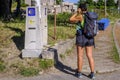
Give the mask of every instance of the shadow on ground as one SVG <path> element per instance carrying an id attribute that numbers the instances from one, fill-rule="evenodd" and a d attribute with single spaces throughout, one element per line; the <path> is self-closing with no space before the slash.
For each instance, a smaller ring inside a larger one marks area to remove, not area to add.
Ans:
<path id="1" fill-rule="evenodd" d="M 54 64 L 55 68 L 67 74 L 69 74 L 75 76 L 77 76 L 75 74 L 76 70 L 71 68 L 71 67 L 68 66 L 64 64 L 59 60 L 59 56 L 57 55 L 59 55 L 56 49 L 52 48 L 49 48 L 48 51 L 54 52 L 54 59 L 55 63 Z"/>
<path id="2" fill-rule="evenodd" d="M 76 74 L 77 70 L 78 69 L 73 69 L 70 67 L 62 63 L 60 60 L 59 53 L 58 55 L 57 49 L 51 48 L 49 48 L 48 51 L 53 52 L 54 52 L 54 63 L 55 61 L 54 65 L 56 69 L 60 70 L 60 71 L 73 76 L 76 77 L 77 77 L 77 72 Z M 83 76 L 84 76 L 88 78 L 89 78 L 89 76 L 83 73 L 82 72 Z"/>
<path id="3" fill-rule="evenodd" d="M 10 30 L 15 31 L 18 35 L 19 36 L 15 35 L 13 36 L 12 39 L 16 45 L 19 51 L 20 50 L 21 51 L 24 47 L 24 41 L 25 31 L 24 33 L 21 29 L 17 28 L 9 27 L 8 26 L 4 28 L 9 28 Z"/>

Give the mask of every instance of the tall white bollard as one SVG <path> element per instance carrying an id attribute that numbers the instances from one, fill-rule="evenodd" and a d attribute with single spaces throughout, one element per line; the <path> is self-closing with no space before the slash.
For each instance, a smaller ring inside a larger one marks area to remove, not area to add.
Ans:
<path id="1" fill-rule="evenodd" d="M 25 45 L 23 50 L 22 51 L 22 57 L 39 57 L 42 51 L 44 45 L 47 45 L 48 34 L 48 30 L 46 29 L 48 29 L 47 25 L 48 27 L 47 22 L 47 9 L 46 4 L 41 4 L 41 0 L 31 0 L 35 2 L 34 3 L 32 6 L 27 7 L 26 12 L 26 23 L 25 38 Z M 27 1 L 26 2 L 27 4 Z"/>
<path id="2" fill-rule="evenodd" d="M 42 46 L 41 42 L 42 38 L 41 40 L 42 36 L 40 34 L 40 27 L 39 16 L 38 18 L 39 14 L 39 10 L 38 12 L 39 8 L 37 7 L 27 7 L 26 14 L 26 23 L 25 38 L 25 47 L 22 51 L 22 57 L 39 57 L 40 54 L 42 50 Z"/>

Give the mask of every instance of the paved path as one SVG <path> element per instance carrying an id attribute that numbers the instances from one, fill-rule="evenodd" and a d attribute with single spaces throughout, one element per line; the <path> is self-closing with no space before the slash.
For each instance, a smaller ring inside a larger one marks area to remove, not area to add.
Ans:
<path id="1" fill-rule="evenodd" d="M 49 71 L 49 73 L 41 75 L 42 76 L 38 76 L 26 78 L 16 78 L 6 77 L 8 78 L 4 77 L 6 78 L 1 78 L 0 80 L 92 80 L 87 77 L 88 73 L 85 74 L 82 79 L 78 79 L 78 78 L 72 75 L 60 72 L 56 73 L 52 73 L 54 72 L 50 73 Z M 103 74 L 96 74 L 96 76 L 95 80 L 120 80 L 120 71 L 115 71 L 115 72 Z"/>
<path id="2" fill-rule="evenodd" d="M 112 27 L 110 26 L 106 29 L 108 30 L 102 31 L 100 31 L 95 40 L 96 40 L 96 48 L 94 50 L 93 57 L 94 55 L 95 63 L 95 72 L 98 73 L 104 73 L 113 71 L 118 70 L 120 69 L 120 65 L 113 62 L 113 60 L 112 60 L 110 55 L 114 53 L 112 53 L 113 43 L 113 38 L 110 37 L 112 37 L 112 33 L 111 30 L 112 32 Z M 76 53 L 77 55 L 76 50 L 76 48 L 73 52 L 73 54 L 72 54 L 62 61 L 63 65 L 69 67 L 68 69 L 72 70 L 71 69 L 75 70 L 77 67 Z M 83 72 L 88 72 L 86 73 L 90 72 L 88 61 L 85 55 L 84 57 Z"/>
<path id="3" fill-rule="evenodd" d="M 120 80 L 119 75 L 120 77 L 120 64 L 118 64 L 114 63 L 112 59 L 111 58 L 110 54 L 112 54 L 113 42 L 112 34 L 111 30 L 112 32 L 112 27 L 110 26 L 104 31 L 100 31 L 95 40 L 96 40 L 96 48 L 94 49 L 94 53 L 93 53 L 95 60 L 95 72 L 97 73 L 96 76 L 96 80 Z M 59 62 L 59 66 L 56 66 L 56 69 L 53 69 L 52 71 L 38 76 L 26 78 L 20 77 L 15 77 L 13 78 L 9 77 L 5 78 L 5 77 L 0 79 L 1 80 L 78 80 L 78 78 L 74 75 L 75 73 L 75 71 L 77 67 L 76 53 L 76 49 L 74 49 L 70 56 L 65 57 L 65 59 L 57 61 Z M 90 79 L 86 76 L 88 75 L 90 71 L 88 61 L 85 55 L 84 58 L 84 64 L 83 69 L 84 77 L 80 80 L 88 80 Z M 110 73 L 111 72 L 113 73 Z M 100 74 L 101 73 L 103 74 Z"/>
<path id="4" fill-rule="evenodd" d="M 40 76 L 31 78 L 17 79 L 20 80 L 91 80 L 87 77 L 86 76 L 88 75 L 84 75 L 82 79 L 79 79 L 72 75 L 67 74 L 63 73 L 55 74 L 57 73 L 51 73 L 53 74 L 48 74 L 44 76 Z M 94 80 L 120 80 L 120 71 L 116 71 L 116 72 L 105 74 L 98 74 L 96 75 L 96 79 Z"/>

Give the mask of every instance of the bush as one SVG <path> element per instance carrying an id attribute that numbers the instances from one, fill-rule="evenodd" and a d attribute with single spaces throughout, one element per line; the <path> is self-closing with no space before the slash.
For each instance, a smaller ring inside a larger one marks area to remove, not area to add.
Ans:
<path id="1" fill-rule="evenodd" d="M 53 14 L 49 14 L 48 17 L 48 26 L 53 26 L 54 24 L 54 15 Z"/>
<path id="2" fill-rule="evenodd" d="M 66 26 L 69 22 L 69 19 L 72 14 L 67 12 L 62 12 L 64 13 L 59 13 L 56 15 L 56 19 L 57 21 L 56 22 L 57 26 L 64 25 Z M 54 15 L 50 15 L 52 14 L 48 15 L 48 22 L 49 24 L 53 24 L 54 22 Z"/>
<path id="3" fill-rule="evenodd" d="M 63 24 L 61 25 L 67 25 L 68 22 L 69 24 L 69 19 L 71 15 L 71 13 L 65 12 L 61 13 L 60 12 L 57 16 L 57 24 L 59 25 Z"/>

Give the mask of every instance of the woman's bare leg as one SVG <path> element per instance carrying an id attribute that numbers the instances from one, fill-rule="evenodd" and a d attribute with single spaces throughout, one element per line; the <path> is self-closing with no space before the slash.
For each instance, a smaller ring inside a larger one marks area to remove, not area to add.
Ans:
<path id="1" fill-rule="evenodd" d="M 94 61 L 92 53 L 93 53 L 92 50 L 93 46 L 88 46 L 90 47 L 86 47 L 86 53 L 89 63 L 91 72 L 94 72 Z"/>
<path id="2" fill-rule="evenodd" d="M 84 48 L 79 46 L 77 46 L 77 62 L 78 68 L 78 72 L 81 72 L 82 71 L 83 61 Z"/>

